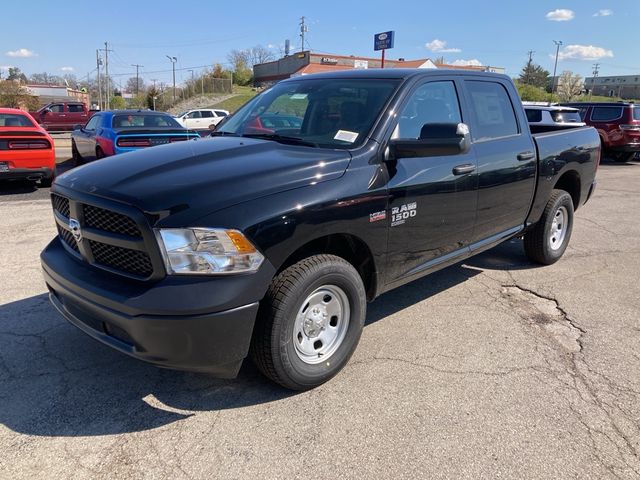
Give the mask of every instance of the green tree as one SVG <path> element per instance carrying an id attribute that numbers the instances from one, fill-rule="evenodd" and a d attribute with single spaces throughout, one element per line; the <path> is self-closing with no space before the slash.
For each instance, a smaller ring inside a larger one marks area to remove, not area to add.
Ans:
<path id="1" fill-rule="evenodd" d="M 27 78 L 25 74 L 21 72 L 21 70 L 17 67 L 9 67 L 7 80 L 16 81 L 22 84 L 26 84 L 27 82 Z"/>
<path id="2" fill-rule="evenodd" d="M 536 64 L 530 59 L 522 70 L 518 79 L 522 84 L 531 85 L 538 87 L 545 88 L 549 82 L 549 72 L 540 66 Z"/>
<path id="3" fill-rule="evenodd" d="M 118 110 L 125 109 L 126 107 L 126 103 L 125 99 L 121 96 L 113 96 L 110 101 L 110 108 L 113 110 Z"/>

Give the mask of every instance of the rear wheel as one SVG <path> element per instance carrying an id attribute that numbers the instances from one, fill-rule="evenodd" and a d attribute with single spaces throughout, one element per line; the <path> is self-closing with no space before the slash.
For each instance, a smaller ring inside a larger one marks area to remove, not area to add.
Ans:
<path id="1" fill-rule="evenodd" d="M 251 355 L 255 364 L 267 377 L 285 387 L 294 390 L 305 390 L 313 388 L 327 381 L 339 372 L 349 360 L 359 341 L 366 313 L 366 295 L 361 277 L 352 265 L 342 258 L 331 255 L 316 255 L 303 260 L 288 268 L 275 277 L 261 305 L 251 344 Z"/>
<path id="2" fill-rule="evenodd" d="M 96 149 L 96 159 L 101 159 L 105 157 L 105 155 L 101 147 L 98 146 Z"/>
<path id="3" fill-rule="evenodd" d="M 524 243 L 525 251 L 530 260 L 545 265 L 553 264 L 562 257 L 568 245 L 572 233 L 574 209 L 572 198 L 565 190 L 553 190 L 542 216 L 533 229 L 527 232 L 524 237 Z"/>

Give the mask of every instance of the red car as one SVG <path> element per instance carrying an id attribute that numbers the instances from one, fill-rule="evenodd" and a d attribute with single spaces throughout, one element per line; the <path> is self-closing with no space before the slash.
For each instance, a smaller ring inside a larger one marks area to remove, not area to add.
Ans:
<path id="1" fill-rule="evenodd" d="M 598 130 L 605 155 L 620 163 L 632 160 L 640 151 L 640 106 L 633 103 L 625 102 L 598 103 L 594 102 L 585 102 L 583 103 L 567 103 L 562 105 L 578 108 L 580 116 L 587 125 L 592 126 Z"/>
<path id="2" fill-rule="evenodd" d="M 39 181 L 41 186 L 50 186 L 55 176 L 55 159 L 54 142 L 48 133 L 26 112 L 18 109 L 0 108 L 0 180 L 9 179 L 24 179 L 32 181 Z"/>

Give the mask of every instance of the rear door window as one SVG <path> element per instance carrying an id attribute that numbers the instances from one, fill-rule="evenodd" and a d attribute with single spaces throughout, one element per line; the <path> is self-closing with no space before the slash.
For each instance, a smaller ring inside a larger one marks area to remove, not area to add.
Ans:
<path id="1" fill-rule="evenodd" d="M 68 111 L 71 113 L 83 113 L 84 111 L 84 106 L 81 104 L 69 104 L 68 107 Z"/>
<path id="2" fill-rule="evenodd" d="M 474 116 L 476 125 L 475 132 L 471 132 L 476 140 L 487 140 L 515 135 L 519 133 L 518 125 L 513 107 L 510 99 L 505 87 L 501 84 L 496 82 L 474 81 L 465 81 L 471 100 L 471 109 Z"/>
<path id="3" fill-rule="evenodd" d="M 212 111 L 206 110 L 201 110 L 203 111 L 200 111 L 202 119 L 203 118 L 211 118 L 214 116 Z"/>
<path id="4" fill-rule="evenodd" d="M 622 114 L 622 107 L 594 107 L 591 116 L 591 121 L 612 121 L 621 118 Z"/>
<path id="5" fill-rule="evenodd" d="M 632 110 L 633 119 L 637 121 L 640 121 L 640 107 L 634 107 Z"/>

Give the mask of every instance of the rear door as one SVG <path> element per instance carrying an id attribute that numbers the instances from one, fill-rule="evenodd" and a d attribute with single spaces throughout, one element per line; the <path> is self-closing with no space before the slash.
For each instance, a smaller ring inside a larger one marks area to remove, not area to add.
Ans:
<path id="1" fill-rule="evenodd" d="M 390 226 L 388 240 L 388 271 L 387 282 L 392 283 L 402 278 L 417 275 L 445 260 L 447 256 L 461 254 L 471 241 L 476 213 L 477 191 L 477 164 L 473 146 L 468 153 L 456 155 L 404 158 L 392 163 L 387 163 L 389 171 L 389 210 L 386 214 Z M 422 129 L 433 123 L 459 123 L 467 120 L 462 111 L 459 89 L 454 81 L 436 77 L 419 84 L 412 90 L 400 111 L 398 122 L 392 138 L 418 139 Z"/>
<path id="2" fill-rule="evenodd" d="M 522 107 L 513 103 L 512 99 L 519 98 L 512 84 L 507 80 L 478 77 L 464 80 L 466 97 L 470 112 L 471 122 L 470 128 L 478 161 L 478 171 L 477 214 L 472 249 L 513 233 L 522 227 L 530 209 L 534 193 L 537 162 L 537 154 Z"/>
<path id="3" fill-rule="evenodd" d="M 624 110 L 622 106 L 593 106 L 591 110 L 589 124 L 598 130 L 607 140 L 606 147 L 620 145 L 625 143 L 624 135 L 622 131 L 619 127 L 622 119 Z"/>
<path id="4" fill-rule="evenodd" d="M 70 103 L 66 105 L 68 110 L 67 115 L 67 124 L 71 127 L 75 125 L 86 125 L 88 118 L 88 114 L 85 105 L 81 103 Z"/>
<path id="5" fill-rule="evenodd" d="M 216 124 L 216 118 L 213 111 L 211 110 L 202 110 L 201 113 L 201 117 L 199 129 L 209 129 L 210 126 Z"/>

